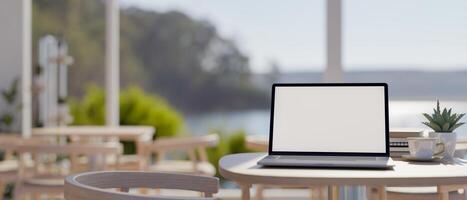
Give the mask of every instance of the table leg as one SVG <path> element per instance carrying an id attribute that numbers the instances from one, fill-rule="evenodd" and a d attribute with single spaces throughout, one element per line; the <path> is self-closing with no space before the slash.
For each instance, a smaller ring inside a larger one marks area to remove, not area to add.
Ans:
<path id="1" fill-rule="evenodd" d="M 437 189 L 439 195 L 439 199 L 442 200 L 449 200 L 449 190 L 442 186 L 438 186 Z"/>
<path id="2" fill-rule="evenodd" d="M 243 184 L 239 183 L 241 190 L 241 199 L 244 200 L 250 200 L 250 192 L 251 184 Z"/>
<path id="3" fill-rule="evenodd" d="M 338 200 L 340 199 L 339 190 L 339 186 L 335 185 L 330 185 L 332 186 L 328 186 L 328 199 L 331 200 Z"/>
<path id="4" fill-rule="evenodd" d="M 3 196 L 5 192 L 6 186 L 6 184 L 4 182 L 0 181 L 0 199 L 3 199 Z"/>
<path id="5" fill-rule="evenodd" d="M 258 200 L 262 200 L 263 198 L 263 193 L 265 186 L 266 185 L 259 184 L 257 186 L 256 184 L 255 194 L 255 198 L 253 199 Z"/>
<path id="6" fill-rule="evenodd" d="M 387 198 L 387 194 L 385 188 L 385 186 L 367 186 L 366 189 L 366 196 L 368 200 L 374 200 L 378 199 L 381 200 L 386 200 Z"/>
<path id="7" fill-rule="evenodd" d="M 387 198 L 387 194 L 385 188 L 385 186 L 379 186 L 378 189 L 379 196 L 379 200 L 386 200 Z"/>
<path id="8" fill-rule="evenodd" d="M 311 187 L 310 188 L 311 196 L 311 200 L 323 200 L 327 199 L 327 186 L 313 186 Z"/>

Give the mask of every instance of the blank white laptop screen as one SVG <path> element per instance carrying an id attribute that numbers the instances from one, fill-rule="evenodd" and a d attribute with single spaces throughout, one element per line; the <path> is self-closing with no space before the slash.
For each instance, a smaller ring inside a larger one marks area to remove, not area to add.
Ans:
<path id="1" fill-rule="evenodd" d="M 299 86 L 295 87 L 285 86 L 276 86 L 275 91 L 273 123 L 273 132 L 272 151 L 297 152 L 340 152 L 385 153 L 386 149 L 385 132 L 386 134 L 385 119 L 385 91 L 383 86 Z"/>

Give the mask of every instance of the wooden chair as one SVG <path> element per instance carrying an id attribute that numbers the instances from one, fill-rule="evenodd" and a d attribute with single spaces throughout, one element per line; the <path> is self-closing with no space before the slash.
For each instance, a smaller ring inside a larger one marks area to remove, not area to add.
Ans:
<path id="1" fill-rule="evenodd" d="M 95 160 L 94 164 L 91 168 L 94 170 L 101 170 L 106 169 L 105 162 L 106 156 L 113 155 L 117 155 L 121 154 L 122 149 L 120 145 L 110 144 L 85 144 L 64 144 L 66 145 L 48 144 L 39 142 L 22 144 L 16 147 L 16 151 L 18 152 L 20 159 L 16 184 L 14 193 L 15 199 L 20 199 L 27 194 L 32 195 L 37 199 L 43 194 L 52 195 L 63 195 L 64 177 L 74 171 L 74 166 L 75 162 L 73 158 L 80 156 L 93 156 Z M 33 170 L 26 170 L 26 163 L 27 157 L 32 157 L 33 161 Z M 68 162 L 64 161 L 61 166 L 57 161 L 64 158 L 63 156 L 69 156 Z"/>
<path id="2" fill-rule="evenodd" d="M 210 135 L 176 138 L 163 138 L 157 139 L 152 143 L 147 145 L 145 149 L 147 155 L 157 154 L 157 161 L 153 164 L 149 163 L 146 168 L 145 171 L 170 172 L 215 176 L 216 172 L 216 168 L 212 164 L 208 162 L 208 157 L 206 151 L 206 147 L 213 147 L 217 145 L 219 140 L 218 136 L 214 134 Z M 166 153 L 171 151 L 180 151 L 185 152 L 188 156 L 189 160 L 170 160 L 166 159 Z"/>
<path id="3" fill-rule="evenodd" d="M 17 177 L 18 162 L 13 155 L 15 151 L 15 144 L 21 141 L 21 136 L 18 134 L 0 134 L 0 150 L 3 151 L 3 159 L 0 163 L 0 197 L 4 194 L 7 184 L 15 182 Z"/>
<path id="4" fill-rule="evenodd" d="M 65 188 L 65 200 L 125 200 L 129 199 L 136 200 L 170 200 L 174 199 L 181 200 L 213 200 L 212 195 L 218 192 L 219 184 L 219 179 L 214 177 L 198 176 L 194 175 L 165 173 L 145 172 L 138 172 L 122 171 L 118 172 L 89 172 L 66 177 Z M 160 197 L 128 193 L 133 188 L 152 188 L 169 189 L 190 190 L 204 193 L 204 197 L 184 197 L 158 196 Z M 119 189 L 121 192 L 114 190 Z"/>
<path id="5" fill-rule="evenodd" d="M 122 170 L 134 170 L 134 171 L 143 169 L 145 161 L 141 158 L 145 156 L 138 154 L 133 155 L 119 155 L 119 159 L 118 168 Z M 120 143 L 115 137 L 105 136 L 98 137 L 84 136 L 73 135 L 69 137 L 70 143 L 81 144 L 95 144 L 101 142 L 107 142 L 105 143 L 111 142 Z M 76 167 L 85 168 L 89 163 L 88 157 L 81 157 L 76 163 Z M 109 157 L 107 164 L 109 166 L 116 166 L 116 156 L 112 156 L 114 157 Z"/>
<path id="6" fill-rule="evenodd" d="M 268 146 L 269 144 L 267 138 L 260 137 L 256 136 L 247 136 L 245 140 L 247 148 L 256 151 L 267 152 L 268 150 Z"/>

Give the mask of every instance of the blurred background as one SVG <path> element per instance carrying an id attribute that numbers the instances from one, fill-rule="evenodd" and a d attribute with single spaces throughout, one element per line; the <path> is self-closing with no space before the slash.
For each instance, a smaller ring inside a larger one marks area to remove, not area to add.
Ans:
<path id="1" fill-rule="evenodd" d="M 326 66 L 326 0 L 295 0 L 291 1 L 273 0 L 238 1 L 214 0 L 120 0 L 119 48 L 120 58 L 120 124 L 152 125 L 157 127 L 157 136 L 170 136 L 186 132 L 199 135 L 211 132 L 220 132 L 226 135 L 262 135 L 266 137 L 269 131 L 270 86 L 274 82 L 323 82 Z M 390 86 L 390 118 L 391 128 L 399 127 L 422 128 L 422 112 L 430 112 L 438 98 L 443 106 L 452 107 L 455 112 L 467 112 L 467 37 L 467 20 L 467 1 L 453 0 L 448 3 L 434 0 L 392 1 L 351 0 L 342 2 L 342 49 L 341 61 L 343 74 L 341 82 L 387 82 Z M 59 101 L 68 106 L 71 119 L 69 125 L 105 124 L 105 47 L 106 29 L 105 0 L 32 0 L 32 45 L 33 85 L 39 91 L 43 68 L 40 63 L 40 40 L 49 35 L 67 45 L 67 53 L 72 59 L 66 72 L 67 80 L 66 95 Z M 33 126 L 42 126 L 40 107 L 40 92 L 32 93 Z M 5 73 L 12 68 L 2 67 L 2 87 L 6 93 L 18 85 L 12 75 Z M 19 129 L 19 122 L 9 122 L 10 117 L 2 117 L 3 129 Z M 467 126 L 459 128 L 459 137 L 467 139 Z M 11 106 L 3 106 L 6 114 L 11 113 Z"/>
<path id="2" fill-rule="evenodd" d="M 333 0 L 235 0 L 5 0 L 0 2 L 0 133 L 20 133 L 24 136 L 31 136 L 32 128 L 81 125 L 144 125 L 156 129 L 156 137 L 198 136 L 213 133 L 219 134 L 219 143 L 207 151 L 215 174 L 219 158 L 226 154 L 266 150 L 269 132 L 271 83 L 370 82 L 387 82 L 389 86 L 390 128 L 428 129 L 422 125 L 424 111 L 430 113 L 439 99 L 442 107 L 453 107 L 453 112 L 467 113 L 467 1 L 461 0 L 440 1 L 436 0 Z M 261 138 L 262 150 L 249 148 L 247 139 L 256 137 Z M 125 154 L 135 154 L 135 144 L 122 140 Z M 460 140 L 467 140 L 467 125 L 455 130 Z M 236 187 L 228 182 L 221 182 L 226 189 Z"/>

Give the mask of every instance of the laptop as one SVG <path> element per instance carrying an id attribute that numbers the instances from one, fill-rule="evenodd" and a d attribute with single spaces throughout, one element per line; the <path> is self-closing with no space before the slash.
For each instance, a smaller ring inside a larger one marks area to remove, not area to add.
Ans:
<path id="1" fill-rule="evenodd" d="M 390 168 L 394 165 L 389 153 L 388 90 L 387 83 L 339 83 L 301 84 L 280 83 L 272 85 L 272 96 L 268 155 L 259 161 L 258 165 L 269 166 L 318 167 L 373 168 Z"/>

